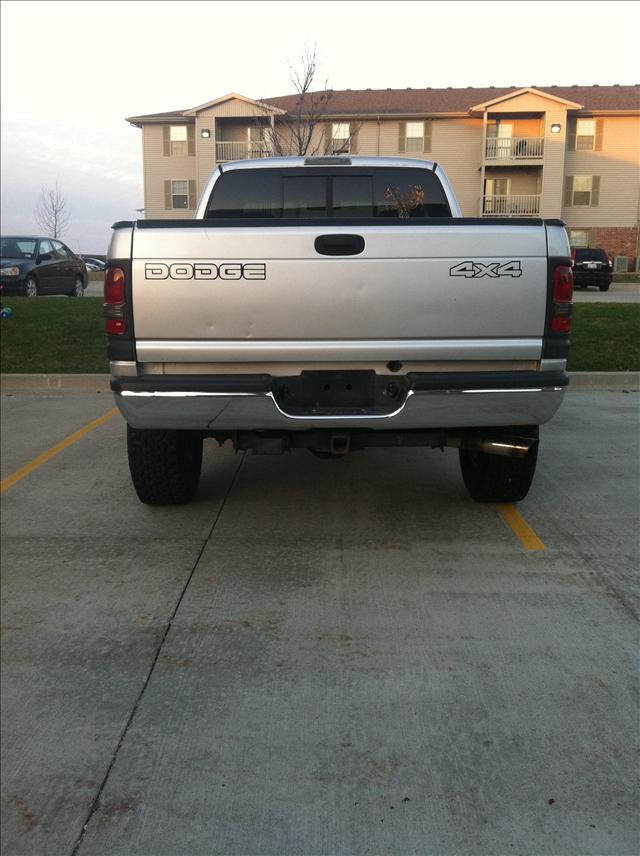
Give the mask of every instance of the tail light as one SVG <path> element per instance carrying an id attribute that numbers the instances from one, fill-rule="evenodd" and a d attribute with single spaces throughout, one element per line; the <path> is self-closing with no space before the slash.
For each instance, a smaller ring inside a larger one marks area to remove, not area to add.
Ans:
<path id="1" fill-rule="evenodd" d="M 107 335 L 123 335 L 127 331 L 125 315 L 126 296 L 125 291 L 126 278 L 124 270 L 119 267 L 107 267 L 105 274 L 104 287 L 104 299 L 103 310 Z"/>
<path id="2" fill-rule="evenodd" d="M 551 331 L 557 333 L 570 333 L 573 291 L 573 272 L 571 267 L 567 265 L 560 265 L 554 269 L 553 286 L 553 300 L 551 316 Z"/>

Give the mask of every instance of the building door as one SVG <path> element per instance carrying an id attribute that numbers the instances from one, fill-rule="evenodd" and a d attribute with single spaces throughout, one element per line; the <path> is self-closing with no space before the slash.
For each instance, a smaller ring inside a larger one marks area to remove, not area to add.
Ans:
<path id="1" fill-rule="evenodd" d="M 264 126 L 256 125 L 248 126 L 249 157 L 252 158 L 265 156 L 266 142 L 266 129 Z"/>
<path id="2" fill-rule="evenodd" d="M 488 214 L 504 214 L 508 213 L 508 200 L 510 188 L 510 179 L 504 178 L 486 178 L 484 188 L 484 200 L 483 213 Z"/>
<path id="3" fill-rule="evenodd" d="M 512 147 L 513 125 L 512 123 L 499 122 L 497 130 L 496 155 L 499 158 L 508 158 L 512 157 Z"/>

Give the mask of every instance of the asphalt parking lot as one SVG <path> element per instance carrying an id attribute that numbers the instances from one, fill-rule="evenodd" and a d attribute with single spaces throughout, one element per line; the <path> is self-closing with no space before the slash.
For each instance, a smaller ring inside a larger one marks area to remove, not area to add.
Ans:
<path id="1" fill-rule="evenodd" d="M 16 393 L 2 397 L 3 550 L 2 561 L 2 758 L 3 854 L 198 856 L 245 854 L 637 854 L 640 841 L 637 796 L 638 742 L 638 394 L 573 391 L 543 434 L 538 471 L 530 496 L 517 507 L 538 548 L 495 506 L 474 504 L 464 492 L 454 451 L 373 450 L 326 462 L 302 451 L 280 457 L 242 456 L 208 442 L 199 499 L 185 508 L 152 509 L 139 504 L 131 488 L 126 459 L 124 422 L 111 415 L 49 457 L 40 456 L 113 408 L 109 394 Z"/>

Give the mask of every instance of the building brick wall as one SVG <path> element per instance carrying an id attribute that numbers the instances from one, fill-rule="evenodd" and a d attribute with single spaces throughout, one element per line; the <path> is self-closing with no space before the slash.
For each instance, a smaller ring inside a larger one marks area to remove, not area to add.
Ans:
<path id="1" fill-rule="evenodd" d="M 603 226 L 591 227 L 573 226 L 569 223 L 567 227 L 569 233 L 573 229 L 589 233 L 589 247 L 596 247 L 604 249 L 612 259 L 616 256 L 627 256 L 629 260 L 629 270 L 633 270 L 635 265 L 638 237 L 638 230 L 637 226 L 627 227 Z"/>

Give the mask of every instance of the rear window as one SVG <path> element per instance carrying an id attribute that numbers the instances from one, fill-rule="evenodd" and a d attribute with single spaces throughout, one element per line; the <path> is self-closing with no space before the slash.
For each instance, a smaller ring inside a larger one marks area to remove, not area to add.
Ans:
<path id="1" fill-rule="evenodd" d="M 608 262 L 608 257 L 605 251 L 601 249 L 577 249 L 575 252 L 575 262 L 595 261 Z"/>
<path id="2" fill-rule="evenodd" d="M 430 170 L 406 168 L 385 168 L 321 171 L 314 168 L 297 168 L 288 170 L 269 169 L 233 170 L 222 174 L 216 183 L 207 207 L 206 218 L 297 219 L 339 219 L 344 220 L 382 218 L 389 219 L 430 218 L 451 217 L 451 212 L 442 186 L 436 175 Z"/>

